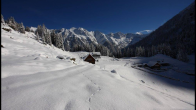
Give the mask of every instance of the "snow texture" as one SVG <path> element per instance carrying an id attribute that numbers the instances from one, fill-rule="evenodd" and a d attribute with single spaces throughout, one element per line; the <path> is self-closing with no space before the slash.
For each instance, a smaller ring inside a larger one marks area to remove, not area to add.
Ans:
<path id="1" fill-rule="evenodd" d="M 145 110 L 160 109 L 164 110 L 173 109 L 185 109 L 194 110 L 195 106 L 195 84 L 185 83 L 180 82 L 151 74 L 131 67 L 133 64 L 140 63 L 146 63 L 149 61 L 163 59 L 175 67 L 179 68 L 178 71 L 172 69 L 156 74 L 162 74 L 169 77 L 176 77 L 182 80 L 195 82 L 195 77 L 180 72 L 183 71 L 195 71 L 194 67 L 195 63 L 193 62 L 189 63 L 185 63 L 164 55 L 160 54 L 147 58 L 143 57 L 139 57 L 116 59 L 102 55 L 101 58 L 96 64 L 91 64 L 83 61 L 80 57 L 80 55 L 89 53 L 87 52 L 71 52 L 63 51 L 53 46 L 45 45 L 35 40 L 36 36 L 31 32 L 26 32 L 22 34 L 12 30 L 11 33 L 1 29 L 1 44 L 5 47 L 1 49 L 1 59 L 2 57 L 1 66 L 2 67 L 1 74 L 1 106 L 2 110 L 131 110 Z M 76 58 L 75 64 L 69 59 L 71 58 Z M 56 58 L 58 56 L 65 58 L 64 60 Z M 10 28 L 4 25 L 3 28 Z M 111 71 L 118 71 L 112 74 Z M 80 30 L 84 30 L 81 27 Z M 13 36 L 13 39 L 9 38 Z"/>

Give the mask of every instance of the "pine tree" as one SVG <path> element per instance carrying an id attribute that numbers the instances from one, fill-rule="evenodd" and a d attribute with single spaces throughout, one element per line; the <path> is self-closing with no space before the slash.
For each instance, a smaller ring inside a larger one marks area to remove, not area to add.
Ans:
<path id="1" fill-rule="evenodd" d="M 145 48 L 143 46 L 142 49 L 142 57 L 145 57 L 146 56 L 145 52 Z"/>
<path id="2" fill-rule="evenodd" d="M 43 24 L 41 28 L 42 33 L 45 34 L 46 34 L 47 30 L 44 24 Z"/>
<path id="3" fill-rule="evenodd" d="M 26 25 L 25 31 L 30 32 L 30 28 L 27 26 Z"/>
<path id="4" fill-rule="evenodd" d="M 156 55 L 157 53 L 155 46 L 152 45 L 151 50 L 152 56 Z"/>
<path id="5" fill-rule="evenodd" d="M 19 25 L 15 20 L 13 17 L 10 17 L 9 19 L 5 21 L 8 25 L 9 26 L 16 31 L 20 30 L 19 29 L 18 26 L 19 28 Z"/>
<path id="6" fill-rule="evenodd" d="M 48 44 L 51 45 L 52 45 L 51 36 L 49 32 L 48 33 Z"/>
<path id="7" fill-rule="evenodd" d="M 61 32 L 60 34 L 57 34 L 56 37 L 56 47 L 57 47 L 63 50 L 64 51 L 65 50 L 64 47 L 63 40 Z"/>
<path id="8" fill-rule="evenodd" d="M 1 23 L 5 23 L 2 13 L 1 16 Z"/>
<path id="9" fill-rule="evenodd" d="M 41 36 L 43 44 L 45 44 L 45 36 L 43 32 Z"/>
<path id="10" fill-rule="evenodd" d="M 64 42 L 64 46 L 66 51 L 70 51 L 70 47 L 68 43 L 69 43 L 66 39 Z M 84 50 L 83 48 L 82 50 Z"/>
<path id="11" fill-rule="evenodd" d="M 54 30 L 52 30 L 51 35 L 51 40 L 53 45 L 56 46 L 56 34 Z"/>
<path id="12" fill-rule="evenodd" d="M 36 39 L 39 43 L 39 35 L 37 31 L 36 36 L 37 36 Z"/>
<path id="13" fill-rule="evenodd" d="M 35 33 L 38 33 L 39 36 L 42 36 L 42 30 L 41 25 L 38 25 L 36 30 Z"/>
<path id="14" fill-rule="evenodd" d="M 128 47 L 127 51 L 125 51 L 127 57 L 130 57 L 131 55 L 130 49 Z"/>
<path id="15" fill-rule="evenodd" d="M 16 24 L 16 22 L 14 18 L 15 17 L 10 17 L 9 19 L 5 21 L 7 24 Z"/>
<path id="16" fill-rule="evenodd" d="M 25 28 L 22 22 L 21 24 L 20 22 L 19 27 L 19 32 L 21 33 L 25 33 Z"/>
<path id="17" fill-rule="evenodd" d="M 51 37 L 49 31 L 48 33 L 46 29 L 45 40 L 45 42 L 50 45 L 52 44 Z"/>
<path id="18" fill-rule="evenodd" d="M 181 49 L 179 49 L 178 52 L 177 56 L 175 57 L 179 60 L 185 62 L 189 61 L 188 60 L 187 54 L 185 53 L 186 52 Z"/>

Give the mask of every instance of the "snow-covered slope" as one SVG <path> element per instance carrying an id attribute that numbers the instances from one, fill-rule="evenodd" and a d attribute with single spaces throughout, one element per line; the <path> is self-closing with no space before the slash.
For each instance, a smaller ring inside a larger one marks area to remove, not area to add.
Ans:
<path id="1" fill-rule="evenodd" d="M 2 28 L 8 28 L 12 30 L 11 33 L 8 32 L 1 29 L 2 35 L 1 35 L 2 40 L 1 44 L 6 48 L 1 48 L 2 62 L 2 70 L 5 70 L 1 75 L 2 78 L 14 75 L 31 74 L 39 72 L 47 71 L 51 71 L 59 69 L 64 68 L 63 63 L 52 65 L 56 62 L 56 57 L 59 55 L 65 55 L 68 57 L 77 57 L 68 52 L 64 52 L 57 48 L 53 46 L 45 45 L 43 45 L 41 41 L 39 42 L 38 43 L 35 39 L 35 34 L 31 32 L 26 32 L 25 34 L 21 34 L 15 31 L 9 27 L 7 26 L 2 26 Z M 46 65 L 41 62 L 48 62 Z M 17 66 L 16 65 L 19 65 L 20 69 L 19 70 Z M 49 65 L 54 66 L 53 68 L 49 68 L 51 67 Z M 54 62 L 54 63 L 50 64 L 49 62 Z M 11 66 L 11 65 L 15 65 L 15 66 Z"/>
<path id="2" fill-rule="evenodd" d="M 109 41 L 106 35 L 105 34 L 98 31 L 95 31 L 94 34 L 95 38 L 96 38 L 98 43 L 103 44 L 108 41 Z"/>
<path id="3" fill-rule="evenodd" d="M 156 46 L 162 44 L 169 44 L 171 48 L 171 50 L 175 53 L 173 53 L 176 57 L 178 50 L 179 52 L 179 47 L 184 50 L 186 54 L 190 54 L 195 53 L 195 1 L 192 3 L 187 7 L 169 20 L 157 29 L 151 33 L 146 37 L 128 48 L 143 46 L 144 47 L 151 47 L 152 45 Z"/>
<path id="4" fill-rule="evenodd" d="M 195 91 L 195 84 L 184 83 L 150 74 L 146 72 L 135 69 L 131 67 L 133 63 L 145 62 L 162 58 L 179 68 L 186 67 L 190 67 L 187 69 L 194 69 L 191 63 L 184 63 L 163 55 L 159 55 L 148 58 L 136 58 L 138 57 L 130 58 L 116 59 L 109 57 L 101 56 L 101 59 L 95 65 L 85 62 L 79 58 L 82 54 L 86 54 L 89 52 L 66 52 L 52 46 L 42 44 L 42 42 L 35 41 L 35 35 L 29 31 L 24 34 L 21 34 L 11 29 L 11 33 L 1 29 L 1 46 L 1 59 L 2 57 L 1 66 L 2 67 L 1 74 L 1 109 L 6 110 L 80 110 L 134 110 L 171 109 L 186 109 L 193 110 L 195 107 L 195 101 L 194 97 Z M 194 82 L 195 78 L 191 76 L 170 70 L 170 71 L 161 73 L 161 74 L 172 77 L 177 76 L 182 80 L 188 80 Z M 70 58 L 76 58 L 75 62 L 71 61 Z M 57 56 L 65 57 L 63 59 L 56 58 Z M 10 28 L 7 26 L 1 26 L 5 28 Z M 186 68 L 181 70 L 186 71 Z M 85 32 L 80 34 L 86 34 Z"/>
<path id="5" fill-rule="evenodd" d="M 116 32 L 118 33 L 111 33 L 107 35 L 108 39 L 110 39 L 111 43 L 112 42 L 120 48 L 123 48 L 129 45 L 131 45 L 139 41 L 144 38 L 144 37 L 148 35 L 149 34 L 134 34 L 130 33 L 124 34 L 120 32 Z"/>

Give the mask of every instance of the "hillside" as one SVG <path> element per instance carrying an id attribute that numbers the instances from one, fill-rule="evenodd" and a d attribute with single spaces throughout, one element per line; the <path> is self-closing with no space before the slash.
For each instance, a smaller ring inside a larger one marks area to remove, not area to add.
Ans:
<path id="1" fill-rule="evenodd" d="M 193 72 L 195 63 L 193 62 L 189 63 L 185 63 L 164 55 L 160 54 L 148 58 L 144 57 L 123 58 L 119 59 L 105 56 L 101 56 L 101 59 L 93 65 L 86 62 L 79 58 L 81 54 L 88 54 L 88 52 L 73 52 L 63 51 L 55 47 L 36 40 L 36 35 L 31 32 L 25 32 L 25 34 L 15 31 L 6 25 L 1 24 L 2 28 L 6 28 L 12 31 L 8 32 L 1 28 L 1 45 L 4 45 L 1 48 L 1 95 L 1 108 L 4 110 L 69 110 L 128 110 L 141 110 L 146 109 L 150 110 L 155 109 L 187 109 L 194 110 L 195 106 L 195 77 L 179 72 L 174 71 L 173 69 L 163 72 L 156 72 L 157 74 L 161 74 L 169 77 L 187 81 L 191 83 L 186 83 L 179 81 L 173 80 L 148 73 L 131 67 L 136 63 L 144 63 L 153 60 L 165 59 L 168 62 L 175 68 L 180 68 L 179 71 Z M 76 58 L 75 62 L 71 61 L 70 58 Z M 57 56 L 65 57 L 63 59 L 56 58 Z M 180 69 L 183 67 L 188 67 L 185 69 Z"/>
<path id="2" fill-rule="evenodd" d="M 156 46 L 162 44 L 166 44 L 170 46 L 175 55 L 176 55 L 180 48 L 181 49 L 186 53 L 189 54 L 195 53 L 195 3 L 194 1 L 191 5 L 186 8 L 169 20 L 168 21 L 146 37 L 133 45 L 129 46 L 129 48 L 131 48 L 140 46 L 147 47 Z"/>

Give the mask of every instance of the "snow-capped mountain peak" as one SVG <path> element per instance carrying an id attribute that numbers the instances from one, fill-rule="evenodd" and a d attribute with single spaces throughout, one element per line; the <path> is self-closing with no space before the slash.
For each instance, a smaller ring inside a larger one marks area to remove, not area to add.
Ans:
<path id="1" fill-rule="evenodd" d="M 120 32 L 105 34 L 99 31 L 89 31 L 81 27 L 75 28 L 77 27 L 72 27 L 69 29 L 62 28 L 60 29 L 55 29 L 56 34 L 57 33 L 61 33 L 64 38 L 65 41 L 63 42 L 67 42 L 72 43 L 68 45 L 76 44 L 81 45 L 85 45 L 91 43 L 95 44 L 99 44 L 103 45 L 108 46 L 108 43 L 113 45 L 114 46 L 118 46 L 119 48 L 123 48 L 129 45 L 131 45 L 137 42 L 143 38 L 144 37 L 148 35 L 146 34 L 140 34 L 142 33 L 135 34 L 129 33 L 125 34 L 121 32 Z M 35 27 L 31 27 L 30 29 L 34 31 L 34 33 L 37 28 Z M 46 30 L 49 32 L 51 32 L 51 29 Z M 78 40 L 73 40 L 76 39 Z"/>

